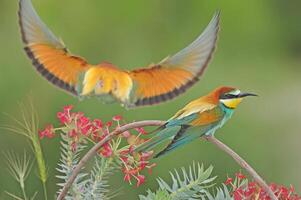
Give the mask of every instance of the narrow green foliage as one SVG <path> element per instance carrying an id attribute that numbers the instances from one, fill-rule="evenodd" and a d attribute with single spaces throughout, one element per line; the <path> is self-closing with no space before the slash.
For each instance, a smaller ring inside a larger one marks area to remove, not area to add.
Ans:
<path id="1" fill-rule="evenodd" d="M 168 196 L 169 199 L 176 200 L 185 200 L 202 199 L 206 199 L 207 193 L 208 193 L 207 189 L 214 185 L 212 183 L 215 177 L 210 178 L 213 168 L 212 166 L 205 170 L 204 169 L 203 165 L 192 163 L 194 164 L 187 169 L 183 168 L 181 169 L 182 173 L 181 174 L 176 170 L 172 173 L 171 171 L 170 173 L 172 180 L 172 184 L 171 186 L 161 178 L 158 178 L 159 189 L 156 193 L 152 194 L 151 191 L 148 191 L 148 195 L 146 197 L 141 195 L 139 200 L 152 200 L 160 197 L 164 194 Z"/>
<path id="2" fill-rule="evenodd" d="M 61 157 L 60 162 L 58 165 L 57 171 L 61 173 L 61 175 L 57 175 L 57 178 L 61 179 L 62 181 L 63 182 L 59 183 L 58 184 L 62 189 L 65 184 L 71 175 L 73 170 L 78 163 L 80 158 L 80 153 L 84 150 L 85 146 L 80 143 L 76 143 L 76 147 L 72 148 L 74 144 L 72 138 L 68 136 L 68 132 L 67 131 L 61 134 L 62 141 L 61 144 Z M 83 191 L 87 182 L 85 178 L 86 178 L 87 174 L 85 173 L 79 173 L 79 174 L 72 185 L 67 196 L 65 198 L 66 200 L 71 199 L 83 199 L 84 197 Z"/>
<path id="3" fill-rule="evenodd" d="M 32 103 L 32 101 L 30 101 L 30 105 L 26 107 L 26 105 L 21 103 L 20 106 L 20 114 L 21 118 L 20 120 L 10 116 L 9 117 L 16 123 L 15 126 L 8 126 L 2 127 L 2 128 L 17 134 L 24 136 L 29 140 L 36 159 L 38 167 L 39 173 L 39 177 L 42 183 L 44 190 L 44 196 L 45 200 L 47 200 L 47 195 L 46 184 L 48 176 L 47 175 L 47 170 L 39 138 L 38 133 L 38 129 L 39 123 L 37 114 Z"/>
<path id="4" fill-rule="evenodd" d="M 30 158 L 28 156 L 24 150 L 24 152 L 23 157 L 20 156 L 12 152 L 8 152 L 4 154 L 5 156 L 8 168 L 8 170 L 12 177 L 19 183 L 22 193 L 24 199 L 26 200 L 28 199 L 26 194 L 25 187 L 25 182 L 31 170 L 32 166 L 32 162 Z M 7 192 L 11 197 L 12 195 L 12 194 Z"/>
<path id="5" fill-rule="evenodd" d="M 147 196 L 139 195 L 140 200 L 172 200 L 172 198 L 168 192 L 164 190 L 159 189 L 159 190 L 155 192 L 157 193 L 152 193 L 149 189 L 147 192 Z"/>
<path id="6" fill-rule="evenodd" d="M 16 200 L 26 200 L 22 198 L 13 194 L 6 191 L 5 193 L 12 198 Z"/>
<path id="7" fill-rule="evenodd" d="M 13 194 L 6 191 L 5 192 L 6 194 L 12 198 L 16 200 L 26 200 L 24 197 L 24 199 Z M 31 198 L 28 199 L 30 200 L 35 200 L 38 193 L 36 191 Z"/>
<path id="8" fill-rule="evenodd" d="M 90 173 L 86 173 L 82 172 L 78 175 L 71 187 L 65 199 L 69 200 L 74 199 L 96 200 L 100 199 L 103 200 L 107 200 L 113 198 L 108 194 L 110 193 L 108 180 L 110 175 L 112 175 L 117 166 L 113 157 L 106 158 L 100 157 L 96 157 L 93 167 Z M 80 158 L 80 154 L 85 148 L 84 141 L 77 141 L 75 144 L 73 138 L 68 136 L 68 129 L 64 130 L 64 131 L 61 135 L 62 139 L 61 146 L 61 158 L 57 170 L 62 174 L 57 176 L 63 182 L 57 184 L 62 188 L 71 175 L 73 170 L 79 162 Z"/>
<path id="9" fill-rule="evenodd" d="M 212 200 L 233 200 L 233 197 L 231 197 L 230 192 L 226 186 L 226 184 L 225 186 L 224 183 L 222 188 L 218 187 L 214 189 L 216 189 L 216 194 L 214 195 L 210 194 L 207 190 L 206 192 L 207 198 L 205 199 Z"/>
<path id="10" fill-rule="evenodd" d="M 98 157 L 96 158 L 95 159 L 95 164 L 91 172 L 90 179 L 85 190 L 86 192 L 85 198 L 88 199 L 96 199 L 94 200 L 100 199 L 104 200 L 111 199 L 111 196 L 109 196 L 109 192 L 110 192 L 109 188 L 109 184 L 108 182 L 109 178 L 117 167 L 115 163 L 114 162 L 114 158 L 111 157 L 107 158 L 102 158 Z"/>

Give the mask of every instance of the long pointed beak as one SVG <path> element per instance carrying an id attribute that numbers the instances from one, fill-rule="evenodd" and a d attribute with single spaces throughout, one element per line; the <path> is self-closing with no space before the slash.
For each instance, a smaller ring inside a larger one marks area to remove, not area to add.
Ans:
<path id="1" fill-rule="evenodd" d="M 249 93 L 241 93 L 237 96 L 241 98 L 249 96 L 259 96 L 257 94 Z"/>

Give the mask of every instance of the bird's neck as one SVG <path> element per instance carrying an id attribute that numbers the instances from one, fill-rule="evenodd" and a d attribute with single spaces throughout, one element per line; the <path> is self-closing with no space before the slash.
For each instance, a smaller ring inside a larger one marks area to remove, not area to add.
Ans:
<path id="1" fill-rule="evenodd" d="M 234 109 L 232 109 L 228 107 L 227 108 L 224 104 L 220 103 L 220 106 L 225 114 L 225 116 L 224 117 L 228 119 L 231 117 L 234 112 Z"/>

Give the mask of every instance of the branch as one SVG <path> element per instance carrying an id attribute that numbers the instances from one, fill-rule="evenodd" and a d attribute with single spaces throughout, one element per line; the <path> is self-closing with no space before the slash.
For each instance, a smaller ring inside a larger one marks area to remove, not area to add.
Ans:
<path id="1" fill-rule="evenodd" d="M 151 120 L 146 120 L 148 121 L 144 121 L 134 122 L 117 128 L 111 133 L 102 140 L 93 146 L 83 157 L 78 164 L 74 169 L 71 175 L 57 198 L 57 200 L 63 200 L 67 193 L 77 176 L 80 171 L 90 159 L 96 155 L 98 151 L 102 146 L 104 144 L 112 139 L 113 137 L 118 135 L 128 130 L 147 126 L 159 126 L 164 124 L 164 122 L 163 121 Z"/>
<path id="2" fill-rule="evenodd" d="M 215 145 L 223 151 L 227 153 L 229 155 L 243 168 L 250 174 L 253 178 L 269 195 L 272 200 L 278 200 L 278 199 L 270 188 L 266 183 L 251 166 L 242 158 L 235 152 L 230 148 L 219 140 L 217 139 L 213 136 L 208 136 L 206 137 L 205 137 L 208 141 Z"/>
<path id="3" fill-rule="evenodd" d="M 71 175 L 56 200 L 63 200 L 74 181 L 80 171 L 91 158 L 96 155 L 98 151 L 102 146 L 104 144 L 109 141 L 114 137 L 128 130 L 141 127 L 150 126 L 159 126 L 164 124 L 166 122 L 155 120 L 148 120 L 146 121 L 142 121 L 130 123 L 120 127 L 116 129 L 102 140 L 93 146 L 83 157 L 73 171 Z M 262 188 L 268 193 L 272 200 L 278 200 L 275 195 L 266 183 L 248 163 L 230 148 L 226 145 L 214 137 L 213 136 L 205 137 L 205 138 L 212 143 L 232 157 L 241 167 L 245 169 Z"/>

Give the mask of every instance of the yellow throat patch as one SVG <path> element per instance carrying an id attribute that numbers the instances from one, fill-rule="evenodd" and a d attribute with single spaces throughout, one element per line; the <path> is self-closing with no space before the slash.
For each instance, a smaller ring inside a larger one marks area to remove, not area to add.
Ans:
<path id="1" fill-rule="evenodd" d="M 231 99 L 222 99 L 221 102 L 227 107 L 233 109 L 235 109 L 242 100 L 242 98 L 235 98 Z"/>

